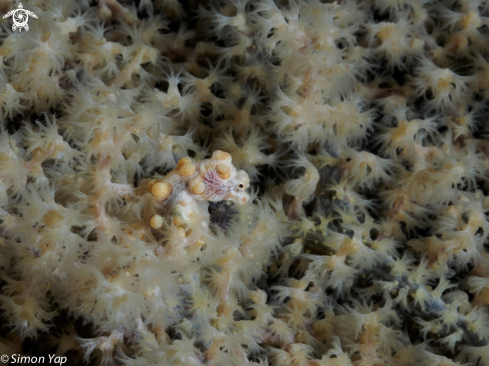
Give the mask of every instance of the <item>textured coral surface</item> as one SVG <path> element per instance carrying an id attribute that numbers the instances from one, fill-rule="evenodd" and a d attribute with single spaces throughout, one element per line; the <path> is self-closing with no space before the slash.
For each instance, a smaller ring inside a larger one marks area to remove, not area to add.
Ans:
<path id="1" fill-rule="evenodd" d="M 489 0 L 136 0 L 27 0 L 22 6 L 38 16 L 29 18 L 29 31 L 12 30 L 12 17 L 0 21 L 0 354 L 12 357 L 66 356 L 68 365 L 185 366 L 189 365 L 352 366 L 366 365 L 435 366 L 472 365 L 489 366 L 489 142 Z M 0 0 L 0 15 L 18 8 L 18 1 Z"/>

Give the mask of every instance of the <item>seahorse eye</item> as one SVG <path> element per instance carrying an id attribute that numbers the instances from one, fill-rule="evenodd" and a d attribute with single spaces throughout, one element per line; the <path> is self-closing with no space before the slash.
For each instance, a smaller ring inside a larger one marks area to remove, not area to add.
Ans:
<path id="1" fill-rule="evenodd" d="M 239 188 L 243 188 L 245 186 L 242 184 L 243 183 L 239 184 Z"/>

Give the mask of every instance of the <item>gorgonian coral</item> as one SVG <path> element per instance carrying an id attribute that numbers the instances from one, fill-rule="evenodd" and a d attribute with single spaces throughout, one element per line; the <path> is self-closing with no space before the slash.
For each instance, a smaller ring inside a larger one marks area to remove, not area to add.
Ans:
<path id="1" fill-rule="evenodd" d="M 487 0 L 342 0 L 337 2 L 314 0 L 158 0 L 26 1 L 22 6 L 39 16 L 29 20 L 29 32 L 11 31 L 11 19 L 3 19 L 0 49 L 0 320 L 0 355 L 66 355 L 69 364 L 326 366 L 365 365 L 489 365 L 489 316 L 488 195 L 489 149 L 486 124 L 489 93 L 488 4 Z M 3 0 L 0 11 L 4 15 L 19 5 Z"/>

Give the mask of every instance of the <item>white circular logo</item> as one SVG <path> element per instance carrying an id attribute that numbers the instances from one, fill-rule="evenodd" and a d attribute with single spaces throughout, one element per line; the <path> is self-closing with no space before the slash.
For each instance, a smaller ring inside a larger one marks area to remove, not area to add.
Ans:
<path id="1" fill-rule="evenodd" d="M 13 21 L 12 30 L 14 31 L 19 28 L 19 31 L 22 31 L 22 27 L 23 29 L 24 27 L 27 32 L 29 30 L 28 21 L 29 15 L 35 18 L 39 18 L 34 13 L 28 10 L 24 9 L 23 10 L 23 5 L 20 2 L 17 9 L 12 10 L 5 15 L 3 17 L 4 19 L 9 17 L 11 16 L 13 17 Z"/>

